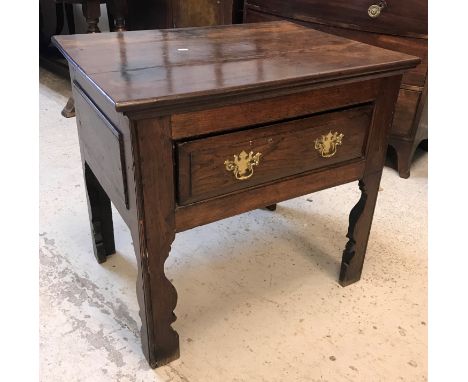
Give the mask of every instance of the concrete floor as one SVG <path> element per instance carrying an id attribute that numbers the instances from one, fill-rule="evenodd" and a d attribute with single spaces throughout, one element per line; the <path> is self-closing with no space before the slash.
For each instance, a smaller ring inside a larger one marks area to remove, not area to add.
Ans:
<path id="1" fill-rule="evenodd" d="M 427 374 L 427 153 L 418 151 L 409 180 L 400 179 L 393 169 L 385 168 L 362 280 L 344 289 L 337 284 L 341 252 L 345 245 L 349 211 L 359 198 L 357 182 L 281 203 L 276 212 L 258 210 L 178 234 L 166 265 L 168 276 L 178 290 L 177 320 L 173 325 L 180 335 L 181 358 L 167 366 L 154 370 L 149 368 L 140 349 L 138 306 L 135 293 L 136 264 L 129 231 L 118 215 L 114 214 L 117 253 L 100 266 L 93 257 L 75 121 L 61 117 L 60 112 L 70 93 L 68 82 L 42 69 L 40 75 L 40 354 L 42 381 L 197 381 L 426 381 Z"/>

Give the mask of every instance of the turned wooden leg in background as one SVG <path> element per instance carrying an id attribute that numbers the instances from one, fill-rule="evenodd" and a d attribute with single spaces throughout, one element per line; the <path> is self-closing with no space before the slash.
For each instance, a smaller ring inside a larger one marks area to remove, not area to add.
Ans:
<path id="1" fill-rule="evenodd" d="M 85 0 L 82 5 L 83 14 L 85 18 L 88 25 L 87 33 L 100 33 L 98 25 L 99 20 L 100 16 L 100 0 Z M 70 97 L 67 102 L 61 113 L 65 118 L 75 117 L 75 110 L 73 97 Z"/>
<path id="2" fill-rule="evenodd" d="M 361 191 L 361 196 L 358 202 L 351 211 L 349 219 L 349 226 L 347 236 L 349 240 L 343 253 L 340 276 L 339 281 L 342 286 L 346 286 L 360 280 L 370 231 L 382 172 L 378 172 L 366 176 L 359 181 L 359 187 Z"/>
<path id="3" fill-rule="evenodd" d="M 111 30 L 117 32 L 122 31 L 126 31 L 125 21 L 127 17 L 128 10 L 127 5 L 127 0 L 111 0 L 107 2 L 109 19 L 109 23 L 112 24 Z"/>
<path id="4" fill-rule="evenodd" d="M 84 0 L 82 6 L 83 14 L 85 18 L 88 25 L 87 33 L 100 33 L 100 30 L 98 26 L 99 19 L 101 15 L 100 12 L 100 0 Z"/>
<path id="5" fill-rule="evenodd" d="M 111 204 L 110 200 L 106 193 L 101 186 L 90 168 L 85 163 L 84 167 L 85 181 L 87 195 L 89 216 L 93 243 L 94 254 L 99 264 L 105 262 L 108 256 L 115 253 L 115 248 L 113 226 Z"/>
<path id="6" fill-rule="evenodd" d="M 169 119 L 143 120 L 138 122 L 137 131 L 132 139 L 137 141 L 134 145 L 139 149 L 136 155 L 135 171 L 137 218 L 137 226 L 131 228 L 138 266 L 137 294 L 140 307 L 140 315 L 142 323 L 141 336 L 144 353 L 151 367 L 158 367 L 168 363 L 179 357 L 179 338 L 177 332 L 172 329 L 171 325 L 176 319 L 174 312 L 177 301 L 177 291 L 165 275 L 164 263 L 169 255 L 172 243 L 175 237 L 175 213 L 173 160 L 171 134 Z M 144 166 L 139 165 L 144 162 Z"/>

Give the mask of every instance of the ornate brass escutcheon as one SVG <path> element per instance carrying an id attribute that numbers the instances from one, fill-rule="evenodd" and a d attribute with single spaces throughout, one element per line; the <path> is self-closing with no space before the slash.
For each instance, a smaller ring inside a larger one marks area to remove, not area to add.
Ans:
<path id="1" fill-rule="evenodd" d="M 233 171 L 235 178 L 239 180 L 245 180 L 250 178 L 253 174 L 253 167 L 258 165 L 260 160 L 261 153 L 257 153 L 254 155 L 253 151 L 250 151 L 248 155 L 244 150 L 238 155 L 234 155 L 234 160 L 225 160 L 224 164 L 227 171 Z"/>
<path id="2" fill-rule="evenodd" d="M 336 132 L 332 134 L 331 130 L 327 135 L 323 135 L 315 140 L 315 147 L 319 152 L 321 156 L 326 158 L 331 157 L 335 155 L 337 151 L 337 146 L 341 145 L 344 134 Z"/>

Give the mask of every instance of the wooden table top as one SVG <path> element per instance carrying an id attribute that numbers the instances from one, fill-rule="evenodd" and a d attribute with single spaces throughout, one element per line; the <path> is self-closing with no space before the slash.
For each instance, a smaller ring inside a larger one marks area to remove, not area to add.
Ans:
<path id="1" fill-rule="evenodd" d="M 225 98 L 263 92 L 285 86 L 296 86 L 331 80 L 343 79 L 366 74 L 407 69 L 419 63 L 419 58 L 327 34 L 285 21 L 274 22 L 195 28 L 54 36 L 53 41 L 69 61 L 78 67 L 109 99 L 115 106 L 117 111 L 128 111 L 162 106 L 172 103 L 187 103 L 220 96 Z"/>

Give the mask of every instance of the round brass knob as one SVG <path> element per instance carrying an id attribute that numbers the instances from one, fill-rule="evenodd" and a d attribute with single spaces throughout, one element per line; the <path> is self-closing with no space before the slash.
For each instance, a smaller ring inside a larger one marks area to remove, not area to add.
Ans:
<path id="1" fill-rule="evenodd" d="M 371 5 L 368 9 L 368 15 L 372 18 L 376 18 L 380 16 L 381 12 L 387 5 L 386 1 L 385 0 L 381 0 L 378 4 Z"/>
<path id="2" fill-rule="evenodd" d="M 371 5 L 368 9 L 368 15 L 372 18 L 376 18 L 380 15 L 381 11 L 382 8 L 378 5 Z"/>

